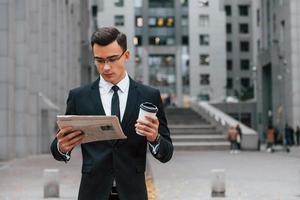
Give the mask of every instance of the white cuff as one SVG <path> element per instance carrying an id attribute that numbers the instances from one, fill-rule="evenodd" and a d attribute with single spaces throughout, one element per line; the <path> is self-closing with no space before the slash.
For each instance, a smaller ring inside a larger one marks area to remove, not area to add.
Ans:
<path id="1" fill-rule="evenodd" d="M 60 151 L 59 147 L 59 143 L 57 140 L 57 149 L 60 154 L 66 158 L 66 161 L 70 160 L 70 157 L 69 152 L 63 153 Z"/>

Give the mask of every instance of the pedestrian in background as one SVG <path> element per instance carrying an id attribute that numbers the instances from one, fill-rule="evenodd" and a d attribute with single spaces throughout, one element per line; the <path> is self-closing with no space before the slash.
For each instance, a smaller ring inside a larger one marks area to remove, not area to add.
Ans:
<path id="1" fill-rule="evenodd" d="M 242 131 L 238 123 L 236 126 L 237 134 L 238 132 L 237 139 L 237 147 L 240 152 L 241 149 L 241 145 L 242 135 Z"/>
<path id="2" fill-rule="evenodd" d="M 230 126 L 228 130 L 228 137 L 227 135 L 229 142 L 230 140 L 230 153 L 237 153 L 239 152 L 237 144 L 237 140 L 238 132 L 236 128 L 237 127 L 231 126 Z"/>
<path id="3" fill-rule="evenodd" d="M 290 129 L 288 123 L 286 123 L 285 128 L 285 141 L 286 151 L 289 152 L 290 152 L 291 140 L 291 134 Z"/>
<path id="4" fill-rule="evenodd" d="M 300 144 L 300 130 L 299 126 L 297 126 L 296 131 L 295 135 L 296 133 L 296 140 L 298 147 Z"/>
<path id="5" fill-rule="evenodd" d="M 267 152 L 274 152 L 273 145 L 274 145 L 275 137 L 275 130 L 273 126 L 271 125 L 269 125 L 267 131 Z"/>

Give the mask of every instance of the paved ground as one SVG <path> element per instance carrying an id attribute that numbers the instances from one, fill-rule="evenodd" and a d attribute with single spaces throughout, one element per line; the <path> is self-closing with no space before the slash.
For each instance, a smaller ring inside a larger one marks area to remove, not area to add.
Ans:
<path id="1" fill-rule="evenodd" d="M 290 154 L 282 151 L 271 154 L 263 151 L 259 152 L 243 152 L 239 154 L 231 154 L 228 152 L 214 152 L 210 151 L 206 152 L 201 151 L 193 152 L 175 152 L 173 160 L 163 165 L 149 156 L 150 165 L 158 195 L 160 200 L 177 200 L 210 199 L 210 169 L 225 169 L 226 177 L 226 198 L 216 198 L 214 199 L 247 200 L 293 200 L 300 199 L 300 148 L 293 148 Z M 79 185 L 81 160 L 79 152 L 74 152 L 71 161 L 67 164 L 54 161 L 50 155 L 45 155 L 33 156 L 26 159 L 18 159 L 7 162 L 0 163 L 0 200 L 38 200 L 43 199 L 43 169 L 48 168 L 56 168 L 60 169 L 61 179 L 61 196 L 60 200 L 65 200 L 76 199 Z"/>
<path id="2" fill-rule="evenodd" d="M 168 163 L 162 165 L 151 158 L 151 167 L 158 194 L 161 200 L 180 200 L 184 199 L 191 200 L 207 199 L 254 200 L 293 200 L 300 199 L 300 147 L 293 148 L 290 154 L 280 150 L 274 153 L 268 153 L 264 151 L 258 152 L 243 152 L 239 154 L 231 154 L 227 152 L 175 152 L 173 159 Z M 211 169 L 225 169 L 226 181 L 226 198 L 211 198 Z"/>
<path id="3" fill-rule="evenodd" d="M 26 159 L 18 159 L 14 160 L 4 163 L 0 164 L 0 200 L 38 200 L 43 199 L 43 170 L 49 168 L 59 169 L 60 171 L 61 182 L 60 187 L 61 196 L 60 200 L 70 200 L 76 199 L 77 193 L 79 186 L 80 177 L 81 159 L 79 152 L 72 154 L 72 158 L 68 164 L 62 162 L 58 162 L 53 159 L 51 155 L 44 155 L 32 156 Z"/>

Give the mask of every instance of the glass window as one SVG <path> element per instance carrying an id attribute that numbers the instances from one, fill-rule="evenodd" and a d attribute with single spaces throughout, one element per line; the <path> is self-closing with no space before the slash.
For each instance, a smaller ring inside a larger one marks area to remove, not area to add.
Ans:
<path id="1" fill-rule="evenodd" d="M 119 7 L 123 7 L 124 5 L 124 0 L 114 0 L 114 2 L 115 6 Z"/>
<path id="2" fill-rule="evenodd" d="M 208 74 L 200 74 L 200 85 L 209 85 L 210 83 L 210 75 Z"/>
<path id="3" fill-rule="evenodd" d="M 249 52 L 250 48 L 249 42 L 247 41 L 241 41 L 240 44 L 240 51 L 245 52 Z"/>
<path id="4" fill-rule="evenodd" d="M 249 27 L 247 23 L 243 23 L 239 24 L 239 32 L 242 34 L 248 34 L 249 32 Z"/>
<path id="5" fill-rule="evenodd" d="M 124 16 L 122 15 L 116 15 L 115 18 L 115 26 L 124 26 Z"/>
<path id="6" fill-rule="evenodd" d="M 242 85 L 245 89 L 246 88 L 250 87 L 250 79 L 248 78 L 241 78 L 240 82 L 241 80 L 240 84 L 241 82 L 241 87 Z"/>
<path id="7" fill-rule="evenodd" d="M 205 27 L 209 26 L 209 16 L 207 15 L 199 15 L 199 26 L 201 27 Z"/>
<path id="8" fill-rule="evenodd" d="M 152 45 L 173 45 L 175 44 L 175 40 L 174 37 L 170 36 L 152 36 L 150 37 L 149 38 L 149 44 Z"/>
<path id="9" fill-rule="evenodd" d="M 176 75 L 175 66 L 175 56 L 173 55 L 149 55 L 149 60 L 148 58 L 149 66 L 149 76 L 150 74 L 149 80 L 151 85 L 154 86 L 159 87 L 162 92 L 175 92 Z"/>
<path id="10" fill-rule="evenodd" d="M 142 44 L 142 36 L 135 36 L 133 40 L 135 46 L 141 46 Z"/>
<path id="11" fill-rule="evenodd" d="M 198 99 L 204 101 L 209 101 L 210 99 L 210 95 L 208 94 L 204 94 L 202 93 L 198 95 Z"/>
<path id="12" fill-rule="evenodd" d="M 149 27 L 155 27 L 156 25 L 156 18 L 154 17 L 149 17 L 148 21 Z"/>
<path id="13" fill-rule="evenodd" d="M 174 17 L 149 17 L 148 20 L 149 27 L 173 27 L 174 25 Z"/>
<path id="14" fill-rule="evenodd" d="M 182 45 L 188 45 L 189 41 L 189 40 L 188 36 L 182 36 Z"/>
<path id="15" fill-rule="evenodd" d="M 249 70 L 250 68 L 250 60 L 248 59 L 241 59 L 240 64 L 240 69 L 243 70 Z"/>
<path id="16" fill-rule="evenodd" d="M 188 0 L 180 0 L 181 4 L 181 6 L 186 7 L 188 6 Z"/>
<path id="17" fill-rule="evenodd" d="M 98 6 L 96 5 L 92 5 L 92 15 L 93 17 L 97 17 L 98 10 Z"/>
<path id="18" fill-rule="evenodd" d="M 227 71 L 231 71 L 233 68 L 233 63 L 231 59 L 227 59 L 226 65 Z"/>
<path id="19" fill-rule="evenodd" d="M 227 78 L 227 84 L 226 85 L 227 89 L 232 89 L 233 87 L 233 79 L 231 78 Z"/>
<path id="20" fill-rule="evenodd" d="M 209 65 L 210 63 L 210 58 L 209 54 L 200 54 L 200 65 Z"/>
<path id="21" fill-rule="evenodd" d="M 231 6 L 229 5 L 225 5 L 225 10 L 226 16 L 231 16 L 232 15 L 231 10 Z"/>
<path id="22" fill-rule="evenodd" d="M 200 41 L 200 45 L 203 46 L 208 46 L 209 44 L 209 35 L 207 34 L 200 34 L 200 38 L 199 36 Z"/>
<path id="23" fill-rule="evenodd" d="M 174 0 L 149 0 L 149 7 L 152 8 L 173 8 L 174 6 Z"/>
<path id="24" fill-rule="evenodd" d="M 166 23 L 165 23 L 167 27 L 173 27 L 174 25 L 174 17 L 167 17 L 166 19 Z"/>
<path id="25" fill-rule="evenodd" d="M 239 5 L 239 15 L 242 16 L 248 16 L 249 14 L 249 5 Z"/>
<path id="26" fill-rule="evenodd" d="M 137 8 L 141 8 L 142 6 L 142 1 L 144 0 L 134 0 L 134 6 Z"/>
<path id="27" fill-rule="evenodd" d="M 181 21 L 181 25 L 184 26 L 188 26 L 188 16 L 184 15 L 183 14 Z"/>
<path id="28" fill-rule="evenodd" d="M 136 26 L 139 27 L 143 27 L 143 18 L 141 16 L 137 16 L 136 19 Z"/>
<path id="29" fill-rule="evenodd" d="M 164 25 L 164 18 L 162 17 L 158 17 L 157 20 L 157 26 L 159 27 L 163 27 Z"/>
<path id="30" fill-rule="evenodd" d="M 232 33 L 232 24 L 231 23 L 227 23 L 226 26 L 226 33 L 228 34 Z"/>
<path id="31" fill-rule="evenodd" d="M 232 42 L 231 41 L 227 41 L 226 44 L 226 48 L 227 52 L 232 52 Z"/>

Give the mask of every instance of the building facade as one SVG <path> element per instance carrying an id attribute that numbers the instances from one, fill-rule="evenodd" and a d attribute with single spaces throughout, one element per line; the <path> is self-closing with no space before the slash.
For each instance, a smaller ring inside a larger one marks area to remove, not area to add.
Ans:
<path id="1" fill-rule="evenodd" d="M 83 1 L 75 0 L 51 0 L 53 1 L 43 0 L 22 1 L 16 0 L 1 0 L 0 5 L 0 86 L 1 91 L 0 100 L 0 160 L 26 156 L 33 154 L 49 152 L 49 144 L 55 135 L 56 129 L 56 114 L 63 114 L 65 109 L 65 104 L 69 89 L 76 86 L 80 85 L 81 80 L 80 75 L 81 67 L 80 62 L 81 58 L 80 55 L 82 36 L 80 29 L 80 22 L 84 16 L 81 10 L 88 7 Z"/>
<path id="2" fill-rule="evenodd" d="M 198 99 L 199 100 L 216 101 L 214 102 L 222 101 L 226 95 L 226 67 L 225 63 L 226 59 L 225 42 L 226 38 L 225 29 L 225 14 L 222 5 L 222 1 L 212 1 L 189 1 L 189 43 L 190 65 L 190 96 Z"/>
<path id="3" fill-rule="evenodd" d="M 182 38 L 187 36 L 188 31 L 187 26 L 183 27 L 181 22 L 184 17 L 187 21 L 187 4 L 184 4 L 179 1 L 167 0 L 168 1 L 144 0 L 140 4 L 136 4 L 135 11 L 135 29 L 136 73 L 135 75 L 136 79 L 146 84 L 152 85 L 160 90 L 162 94 L 168 94 L 174 96 L 173 101 L 177 103 L 177 105 L 182 105 L 183 85 L 183 70 L 186 70 L 186 63 L 183 63 L 182 58 L 183 52 L 187 52 L 187 43 L 182 45 Z"/>
<path id="4" fill-rule="evenodd" d="M 226 86 L 227 92 L 227 96 L 234 96 L 241 100 L 254 99 L 255 97 L 255 77 L 257 61 L 258 49 L 260 44 L 259 35 L 260 26 L 259 17 L 259 1 L 243 0 L 235 1 L 237 0 L 224 0 L 224 8 L 226 15 L 226 50 L 227 56 L 226 60 L 227 78 L 227 82 Z"/>
<path id="5" fill-rule="evenodd" d="M 299 47 L 300 31 L 299 21 L 300 13 L 300 2 L 296 0 L 285 1 L 281 0 L 272 1 L 268 0 L 261 0 L 261 6 L 262 10 L 261 14 L 262 28 L 261 37 L 262 44 L 259 56 L 258 79 L 258 109 L 262 122 L 260 126 L 261 131 L 265 130 L 268 124 L 272 124 L 279 129 L 282 134 L 286 123 L 294 128 L 300 124 L 300 86 L 299 82 L 300 70 L 300 59 L 299 61 L 300 53 Z"/>

